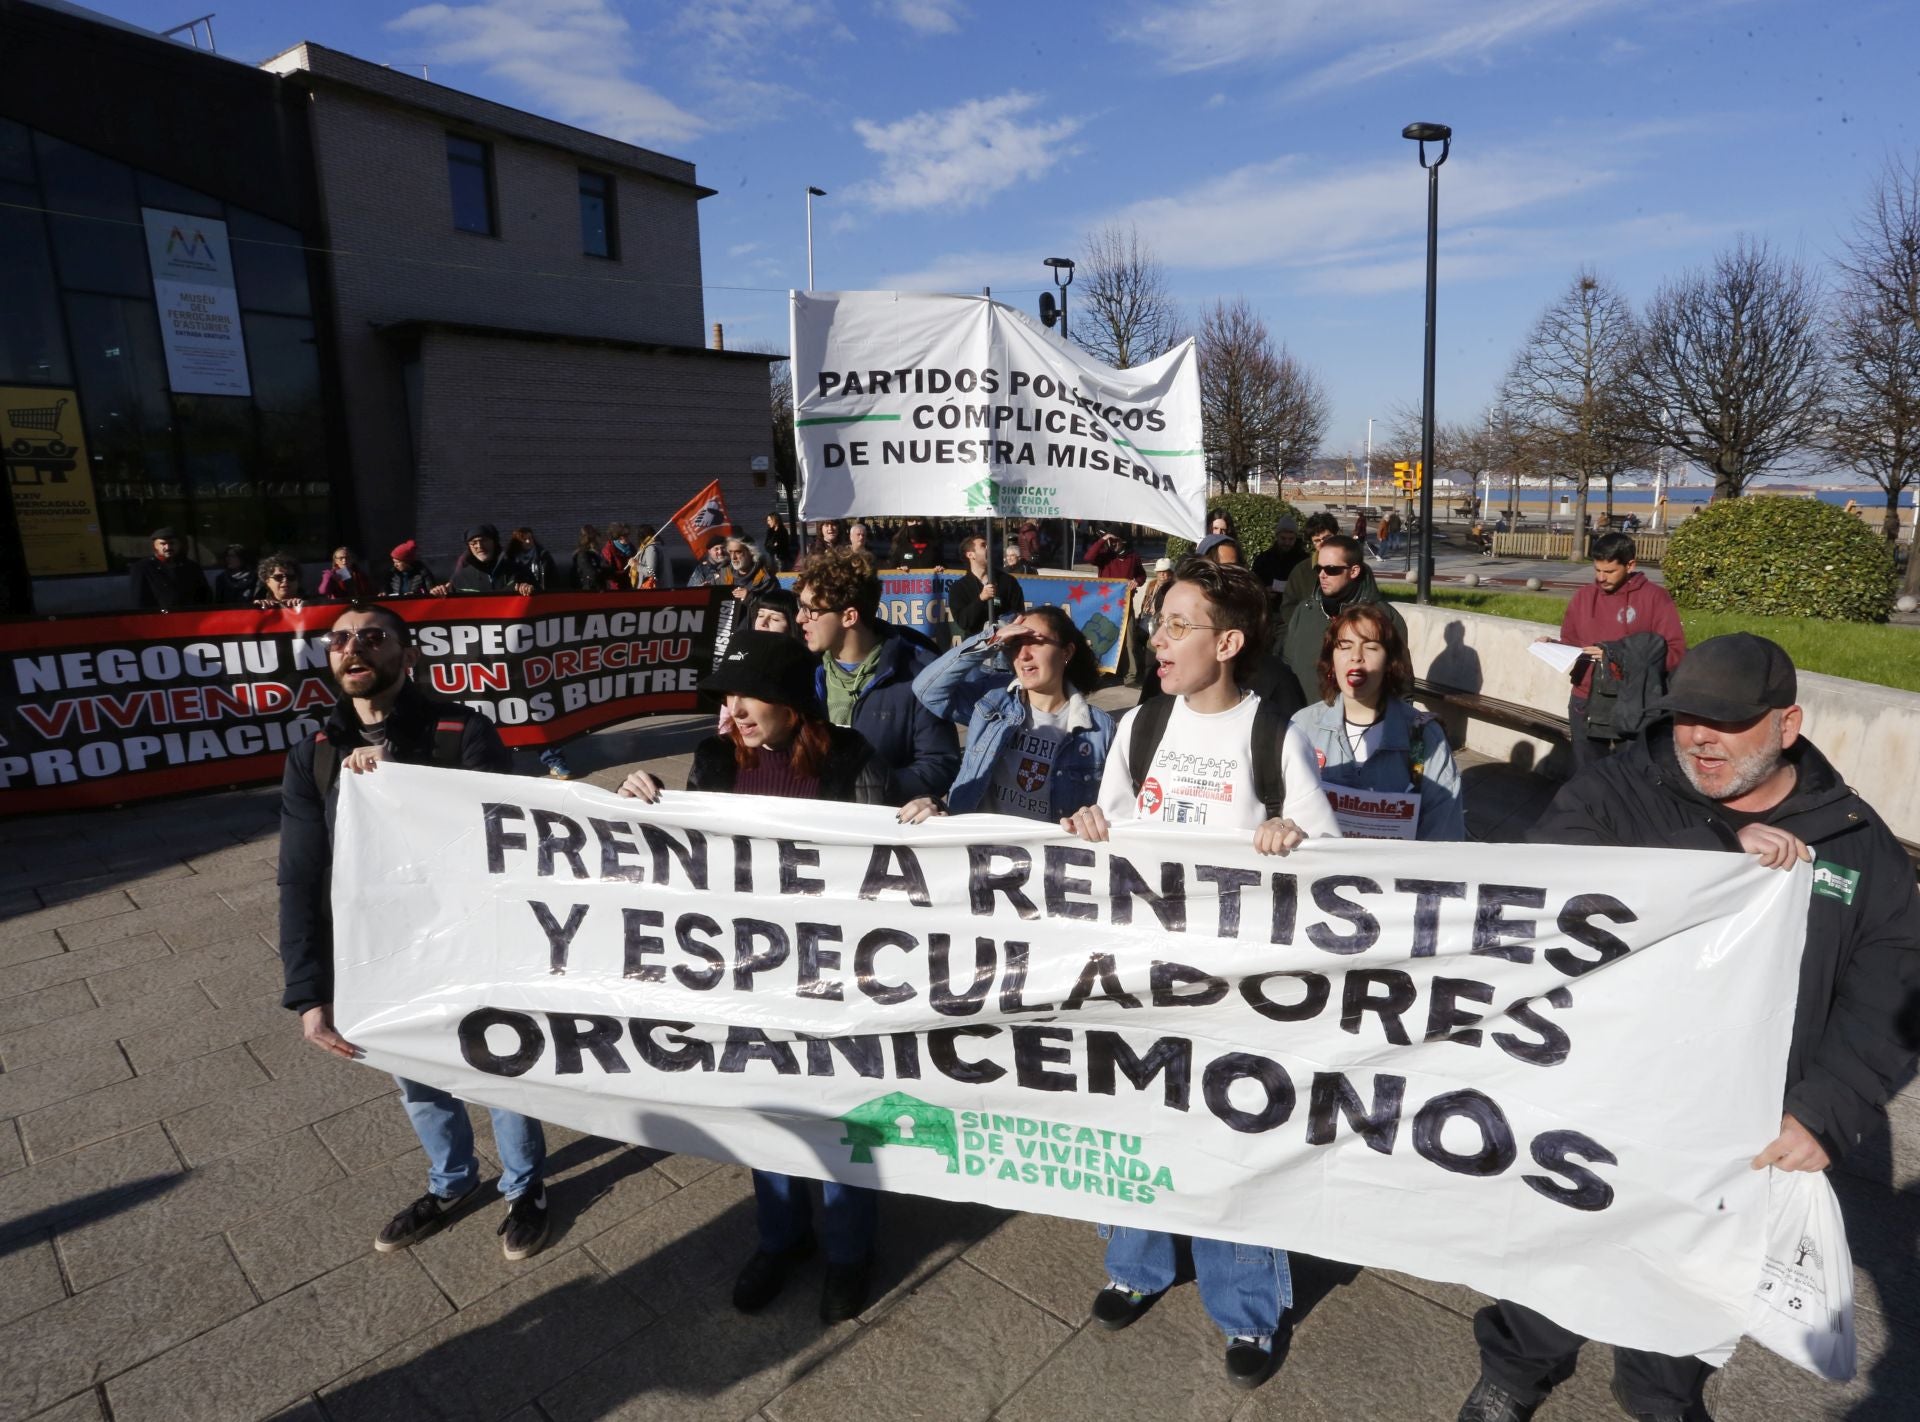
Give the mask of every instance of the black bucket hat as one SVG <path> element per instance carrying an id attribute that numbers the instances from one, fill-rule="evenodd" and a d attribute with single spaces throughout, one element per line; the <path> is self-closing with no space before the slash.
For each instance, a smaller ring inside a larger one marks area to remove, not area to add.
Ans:
<path id="1" fill-rule="evenodd" d="M 800 642 L 784 634 L 748 631 L 736 634 L 719 666 L 707 677 L 703 689 L 746 696 L 792 708 L 811 718 L 824 719 L 825 713 L 815 686 L 820 660 Z"/>

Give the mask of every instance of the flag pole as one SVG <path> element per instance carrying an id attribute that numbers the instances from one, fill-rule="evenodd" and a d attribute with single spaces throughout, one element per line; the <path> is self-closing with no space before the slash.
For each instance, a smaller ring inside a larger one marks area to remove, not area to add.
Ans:
<path id="1" fill-rule="evenodd" d="M 997 406 L 989 401 L 989 423 L 990 455 L 987 465 L 988 502 L 985 517 L 986 559 L 988 564 L 987 580 L 993 583 L 995 591 L 989 602 L 988 625 L 992 625 L 997 622 L 1000 594 L 999 586 L 1000 564 L 996 562 L 994 536 L 995 515 L 997 511 L 997 500 L 991 451 L 997 446 Z M 991 286 L 983 286 L 982 295 L 991 304 Z M 989 312 L 988 330 L 992 329 L 991 313 Z M 988 358 L 992 361 L 992 349 L 990 340 Z"/>

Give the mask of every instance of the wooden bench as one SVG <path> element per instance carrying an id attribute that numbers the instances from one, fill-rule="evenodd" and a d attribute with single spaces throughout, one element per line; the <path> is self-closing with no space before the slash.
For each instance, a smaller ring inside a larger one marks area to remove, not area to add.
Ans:
<path id="1" fill-rule="evenodd" d="M 1415 691 L 1418 696 L 1443 703 L 1470 716 L 1538 736 L 1565 741 L 1570 737 L 1570 722 L 1565 715 L 1540 710 L 1534 707 L 1439 684 L 1424 678 L 1416 678 Z"/>

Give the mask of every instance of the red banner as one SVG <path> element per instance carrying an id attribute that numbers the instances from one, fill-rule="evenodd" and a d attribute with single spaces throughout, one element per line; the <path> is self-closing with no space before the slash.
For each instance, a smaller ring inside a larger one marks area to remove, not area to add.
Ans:
<path id="1" fill-rule="evenodd" d="M 0 623 L 0 815 L 103 805 L 277 779 L 288 747 L 319 728 L 337 699 L 323 638 L 344 606 L 312 603 L 296 611 L 244 608 Z M 709 664 L 713 622 L 706 590 L 393 600 L 387 603 L 410 623 L 419 656 L 415 681 L 435 696 L 473 706 L 493 719 L 509 746 L 547 745 L 630 717 L 695 709 L 698 680 Z"/>

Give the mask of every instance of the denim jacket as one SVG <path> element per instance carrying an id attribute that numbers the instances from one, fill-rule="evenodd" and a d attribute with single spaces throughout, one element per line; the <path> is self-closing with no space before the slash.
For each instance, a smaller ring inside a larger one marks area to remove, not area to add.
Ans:
<path id="1" fill-rule="evenodd" d="M 1028 724 L 1025 692 L 1008 684 L 1013 675 L 1003 649 L 987 645 L 995 629 L 990 627 L 959 644 L 922 670 L 914 681 L 914 693 L 933 714 L 968 723 L 968 737 L 959 772 L 946 800 L 951 814 L 985 810 L 997 762 L 1011 746 L 1011 738 Z M 1051 818 L 1058 821 L 1095 802 L 1115 730 L 1114 719 L 1076 692 L 1070 695 L 1067 732 L 1048 785 Z"/>
<path id="2" fill-rule="evenodd" d="M 1424 762 L 1418 784 L 1421 804 L 1417 839 L 1425 841 L 1461 841 L 1467 839 L 1461 780 L 1443 726 L 1402 699 L 1388 699 L 1383 711 L 1385 726 L 1382 742 L 1365 763 L 1356 763 L 1345 731 L 1341 696 L 1330 702 L 1313 702 L 1292 717 L 1292 724 L 1302 730 L 1314 748 L 1324 785 L 1400 793 L 1414 790 L 1412 736 L 1421 736 Z"/>

